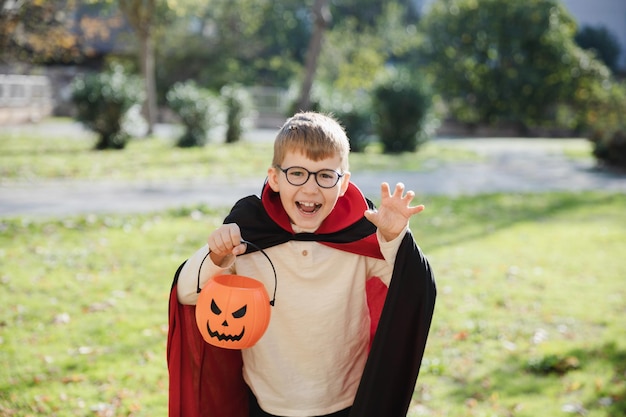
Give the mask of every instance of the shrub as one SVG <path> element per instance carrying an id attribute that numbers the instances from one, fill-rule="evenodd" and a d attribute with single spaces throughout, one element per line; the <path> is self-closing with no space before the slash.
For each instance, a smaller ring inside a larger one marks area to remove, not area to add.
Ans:
<path id="1" fill-rule="evenodd" d="M 372 106 L 374 118 L 374 130 L 383 145 L 383 149 L 385 153 L 411 152 L 416 151 L 421 144 L 428 140 L 432 132 L 430 130 L 432 117 L 432 95 L 429 88 L 425 82 L 416 79 L 405 73 L 398 73 L 376 87 L 372 97 Z"/>
<path id="2" fill-rule="evenodd" d="M 593 145 L 593 153 L 600 163 L 610 166 L 626 169 L 626 82 L 620 84 L 614 83 L 595 84 L 592 89 L 585 114 L 586 126 L 589 133 L 589 138 Z"/>
<path id="3" fill-rule="evenodd" d="M 336 118 L 341 122 L 345 129 L 350 143 L 350 148 L 352 152 L 363 152 L 367 146 L 371 142 L 372 130 L 371 113 L 362 107 L 349 104 L 334 113 Z"/>
<path id="4" fill-rule="evenodd" d="M 227 143 L 234 143 L 241 139 L 244 129 L 244 125 L 246 118 L 250 116 L 253 106 L 252 96 L 242 87 L 238 85 L 227 85 L 222 88 L 220 92 L 225 107 L 226 115 L 226 128 L 227 126 L 225 141 Z"/>
<path id="5" fill-rule="evenodd" d="M 220 116 L 221 110 L 217 97 L 209 90 L 201 88 L 193 81 L 176 83 L 167 93 L 166 98 L 168 105 L 172 110 L 180 119 L 186 130 L 176 143 L 177 147 L 197 147 L 206 145 L 208 137 L 208 133 Z"/>
<path id="6" fill-rule="evenodd" d="M 144 96 L 142 83 L 138 77 L 127 74 L 121 66 L 113 66 L 110 70 L 97 74 L 92 74 L 76 78 L 71 87 L 72 93 L 72 102 L 76 105 L 77 114 L 76 118 L 88 128 L 99 135 L 95 148 L 99 150 L 108 149 L 123 149 L 131 137 L 130 129 L 145 121 L 134 111 L 132 119 L 129 114 L 130 110 L 137 107 L 143 100 Z"/>
<path id="7" fill-rule="evenodd" d="M 363 152 L 368 144 L 371 142 L 372 132 L 371 102 L 369 93 L 362 91 L 350 94 L 351 93 L 333 91 L 329 88 L 326 94 L 320 95 L 320 103 L 321 111 L 331 114 L 340 122 L 346 131 L 352 152 Z"/>

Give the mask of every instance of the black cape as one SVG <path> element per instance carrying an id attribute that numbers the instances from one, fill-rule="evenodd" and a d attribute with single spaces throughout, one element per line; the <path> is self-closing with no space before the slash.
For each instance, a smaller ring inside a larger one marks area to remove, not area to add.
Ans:
<path id="1" fill-rule="evenodd" d="M 410 404 L 424 352 L 434 309 L 436 294 L 435 280 L 428 262 L 408 230 L 402 241 L 398 251 L 389 288 L 385 289 L 386 295 L 368 358 L 350 415 L 354 417 L 405 417 Z M 247 417 L 247 389 L 241 375 L 241 356 L 239 351 L 216 348 L 204 342 L 195 323 L 195 306 L 184 306 L 176 301 L 176 284 L 182 264 L 175 275 L 170 296 L 168 342 L 167 355 L 170 380 L 169 395 L 169 417 Z M 237 202 L 223 223 L 238 223 L 244 239 L 263 249 L 292 240 L 312 240 L 343 250 L 368 256 L 381 257 L 375 234 L 376 227 L 362 216 L 366 208 L 373 208 L 373 204 L 364 198 L 356 186 L 351 183 L 346 194 L 340 198 L 332 212 L 315 233 L 294 233 L 277 195 L 266 186 L 263 190 L 261 200 L 256 196 L 248 196 Z M 247 253 L 254 252 L 256 248 L 248 244 Z"/>

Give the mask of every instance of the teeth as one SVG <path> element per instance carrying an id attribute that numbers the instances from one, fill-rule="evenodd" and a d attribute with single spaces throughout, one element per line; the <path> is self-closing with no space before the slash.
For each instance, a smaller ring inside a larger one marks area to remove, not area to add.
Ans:
<path id="1" fill-rule="evenodd" d="M 316 205 L 316 203 L 310 202 L 299 202 L 300 205 L 307 207 L 315 207 Z"/>

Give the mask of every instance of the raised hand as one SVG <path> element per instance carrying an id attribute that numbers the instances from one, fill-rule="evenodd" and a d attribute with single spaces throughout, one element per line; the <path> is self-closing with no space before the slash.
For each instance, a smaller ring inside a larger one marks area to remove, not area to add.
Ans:
<path id="1" fill-rule="evenodd" d="M 408 223 L 411 216 L 419 213 L 424 210 L 424 205 L 409 206 L 416 194 L 411 190 L 405 191 L 405 186 L 401 183 L 396 184 L 393 194 L 391 194 L 389 183 L 383 182 L 381 185 L 381 203 L 377 210 L 366 210 L 364 216 L 377 227 L 379 231 L 385 240 L 389 241 L 395 238 L 404 230 Z"/>

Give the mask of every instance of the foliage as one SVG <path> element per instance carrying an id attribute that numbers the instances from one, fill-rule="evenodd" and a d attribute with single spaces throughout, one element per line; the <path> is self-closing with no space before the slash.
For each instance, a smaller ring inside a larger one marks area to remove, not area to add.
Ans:
<path id="1" fill-rule="evenodd" d="M 219 91 L 224 104 L 226 113 L 226 132 L 225 143 L 232 143 L 241 141 L 244 129 L 244 124 L 248 121 L 245 119 L 251 115 L 253 108 L 253 104 L 252 97 L 246 89 L 239 85 L 226 85 Z"/>
<path id="2" fill-rule="evenodd" d="M 371 97 L 369 92 L 362 91 L 358 91 L 352 94 L 335 91 L 327 91 L 323 93 L 318 92 L 321 112 L 332 114 L 342 125 L 346 131 L 350 144 L 350 150 L 357 153 L 364 152 L 367 146 L 372 140 L 373 131 L 372 122 L 372 118 Z"/>
<path id="3" fill-rule="evenodd" d="M 423 41 L 423 35 L 418 31 L 417 24 L 420 21 L 413 9 L 414 2 L 410 0 L 392 1 L 385 5 L 383 12 L 376 20 L 375 30 L 377 35 L 383 42 L 385 54 L 387 57 L 386 64 L 399 64 L 407 62 L 407 58 L 416 50 Z"/>
<path id="4" fill-rule="evenodd" d="M 172 109 L 179 118 L 185 127 L 185 133 L 178 139 L 177 146 L 182 147 L 187 147 L 204 146 L 207 142 L 209 130 L 216 124 L 221 114 L 221 107 L 218 98 L 210 90 L 199 87 L 195 81 L 190 80 L 184 82 L 176 83 L 168 92 L 166 96 L 168 106 Z"/>
<path id="5" fill-rule="evenodd" d="M 424 360 L 408 416 L 503 416 L 516 417 L 565 415 L 564 408 L 578 406 L 578 414 L 593 417 L 622 416 L 626 405 L 626 338 L 623 331 L 624 285 L 618 278 L 626 275 L 622 254 L 626 251 L 626 199 L 623 194 L 579 193 L 502 194 L 456 197 L 423 196 L 427 210 L 411 220 L 411 228 L 434 268 L 439 294 Z M 167 304 L 172 276 L 177 266 L 205 242 L 207 231 L 219 226 L 228 211 L 200 206 L 140 215 L 94 215 L 45 219 L 22 218 L 0 219 L 0 295 L 2 332 L 0 346 L 0 414 L 15 417 L 40 416 L 118 416 L 151 417 L 163 415 L 167 407 L 167 368 L 166 364 Z M 578 365 L 562 375 L 554 371 L 560 358 Z M 532 372 L 534 365 L 551 372 Z"/>
<path id="6" fill-rule="evenodd" d="M 148 120 L 150 133 L 152 132 L 157 116 L 158 95 L 157 90 L 155 49 L 158 37 L 163 34 L 163 27 L 167 25 L 174 15 L 185 10 L 190 10 L 198 4 L 200 0 L 116 0 L 116 2 L 127 21 L 132 27 L 138 41 L 138 56 L 140 61 L 139 66 L 143 78 L 146 92 L 146 99 L 144 105 L 144 112 Z M 105 0 L 110 2 L 114 0 Z"/>
<path id="7" fill-rule="evenodd" d="M 432 95 L 430 88 L 424 80 L 401 71 L 391 75 L 374 89 L 372 100 L 372 106 L 374 118 L 374 130 L 382 143 L 386 153 L 411 152 L 417 150 L 420 145 L 427 141 L 432 133 L 429 128 L 432 128 Z"/>
<path id="8" fill-rule="evenodd" d="M 589 93 L 589 98 L 585 103 L 584 118 L 589 137 L 593 145 L 593 154 L 601 163 L 611 166 L 626 169 L 626 82 L 615 83 L 594 84 Z"/>
<path id="9" fill-rule="evenodd" d="M 121 66 L 117 65 L 104 72 L 77 77 L 72 85 L 72 100 L 76 107 L 77 113 L 76 119 L 100 136 L 95 148 L 99 150 L 108 149 L 123 149 L 131 136 L 131 129 L 142 121 L 137 112 L 129 112 L 143 100 L 143 89 L 141 81 L 136 77 L 127 74 Z M 129 119 L 129 115 L 134 116 Z"/>
<path id="10" fill-rule="evenodd" d="M 393 67 L 401 67 L 408 54 L 419 44 L 421 38 L 416 32 L 415 26 L 407 22 L 410 15 L 410 6 L 396 1 L 388 1 L 369 6 L 369 10 L 357 10 L 364 5 L 351 2 L 333 5 L 335 12 L 347 13 L 327 33 L 327 42 L 323 49 L 317 74 L 317 83 L 313 93 L 314 100 L 322 111 L 331 112 L 342 121 L 350 139 L 352 151 L 362 152 L 375 137 L 373 129 L 374 116 L 372 105 L 374 90 L 387 75 L 387 67 L 391 62 Z M 381 12 L 374 15 L 369 14 L 373 9 Z"/>
<path id="11" fill-rule="evenodd" d="M 560 104 L 569 104 L 570 100 L 589 79 L 607 79 L 610 71 L 589 54 L 582 51 L 574 42 L 575 23 L 559 0 L 532 0 L 521 2 L 512 2 L 504 0 L 446 0 L 435 3 L 420 24 L 426 38 L 420 57 L 427 65 L 437 91 L 442 94 L 453 117 L 468 124 L 516 124 L 521 130 L 553 123 L 555 111 Z"/>
<path id="12" fill-rule="evenodd" d="M 370 27 L 376 26 L 378 19 L 385 14 L 388 7 L 396 7 L 404 10 L 403 13 L 405 20 L 414 20 L 417 15 L 416 6 L 415 2 L 408 0 L 343 0 L 331 2 L 331 12 L 336 21 L 341 21 L 347 18 L 353 18 L 360 23 L 358 25 L 358 30 Z"/>
<path id="13" fill-rule="evenodd" d="M 372 29 L 357 30 L 358 21 L 354 19 L 347 19 L 337 24 L 332 30 L 326 33 L 327 42 L 325 44 L 320 57 L 320 63 L 317 74 L 317 79 L 319 83 L 332 86 L 333 88 L 342 92 L 353 92 L 360 89 L 371 90 L 380 72 L 384 67 L 386 57 L 383 50 L 385 45 Z"/>
<path id="14" fill-rule="evenodd" d="M 382 8 L 382 12 L 369 26 L 355 17 L 348 16 L 337 21 L 335 25 L 326 33 L 327 41 L 323 48 L 317 73 L 317 81 L 323 85 L 331 86 L 333 91 L 339 91 L 343 94 L 353 95 L 363 91 L 371 91 L 380 77 L 384 74 L 386 65 L 403 60 L 408 53 L 416 48 L 421 38 L 416 32 L 415 26 L 404 22 L 406 11 L 393 2 L 389 2 L 386 6 Z"/>
<path id="15" fill-rule="evenodd" d="M 296 0 L 286 0 L 278 2 L 266 0 L 214 0 L 196 8 L 193 13 L 182 17 L 167 28 L 167 34 L 157 52 L 161 63 L 158 75 L 159 90 L 163 91 L 176 82 L 192 79 L 216 92 L 225 85 L 234 83 L 280 87 L 285 87 L 301 69 L 310 31 L 305 5 Z"/>
<path id="16" fill-rule="evenodd" d="M 192 79 L 216 91 L 226 84 L 239 83 L 248 86 L 257 85 L 287 88 L 301 76 L 307 47 L 312 28 L 309 5 L 293 0 L 274 1 L 230 0 L 217 0 L 195 10 L 194 14 L 172 24 L 158 51 L 161 63 L 158 75 L 160 92 L 179 80 Z M 411 48 L 416 37 L 414 26 L 405 27 L 407 6 L 399 6 L 397 1 L 385 1 L 365 6 L 357 2 L 332 4 L 333 24 L 325 33 L 326 38 L 315 79 L 343 90 L 368 89 L 388 60 L 402 54 Z"/>
<path id="17" fill-rule="evenodd" d="M 102 14 L 99 20 L 89 19 L 88 9 L 79 10 L 77 6 L 78 0 L 31 1 L 0 1 L 0 62 L 11 63 L 19 62 L 36 64 L 47 63 L 68 63 L 83 60 L 86 54 L 85 44 L 94 39 L 96 34 L 110 34 L 112 25 L 111 16 Z M 76 18 L 79 23 L 78 28 L 74 28 L 70 17 Z M 84 36 L 83 30 L 93 36 Z M 59 13 L 60 9 L 68 13 Z"/>
<path id="18" fill-rule="evenodd" d="M 348 103 L 334 112 L 335 116 L 340 120 L 346 131 L 349 140 L 351 152 L 364 152 L 367 146 L 372 140 L 372 120 L 370 109 L 361 103 L 351 104 Z"/>
<path id="19" fill-rule="evenodd" d="M 582 48 L 592 50 L 603 63 L 614 72 L 617 70 L 618 59 L 621 51 L 619 42 L 616 36 L 610 30 L 603 26 L 587 26 L 582 27 L 575 35 L 575 42 Z"/>

